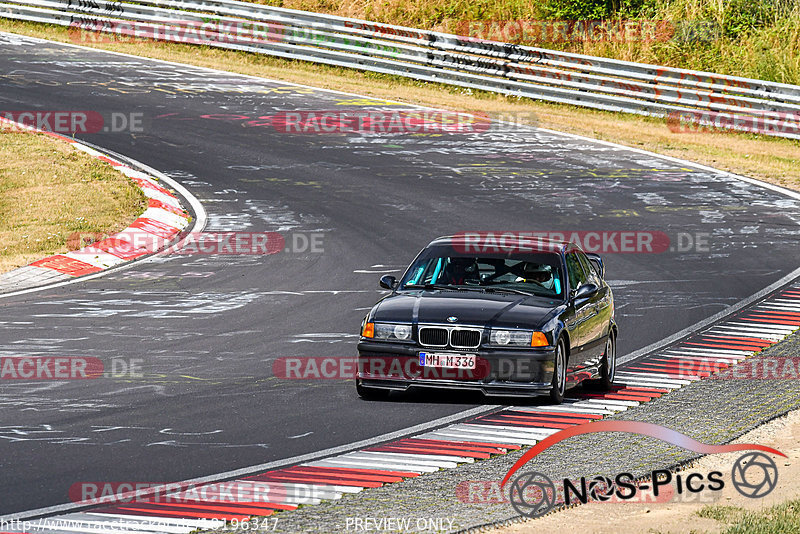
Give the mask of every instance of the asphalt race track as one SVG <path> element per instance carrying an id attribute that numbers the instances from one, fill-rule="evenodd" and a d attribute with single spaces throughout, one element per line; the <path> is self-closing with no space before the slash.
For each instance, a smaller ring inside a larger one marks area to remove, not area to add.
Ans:
<path id="1" fill-rule="evenodd" d="M 89 134 L 77 137 L 141 161 L 175 178 L 203 202 L 210 218 L 205 231 L 281 232 L 284 236 L 321 234 L 324 252 L 285 252 L 266 256 L 172 255 L 94 280 L 0 300 L 0 356 L 94 356 L 108 363 L 118 359 L 140 359 L 142 377 L 82 381 L 4 382 L 0 387 L 0 469 L 7 484 L 0 491 L 0 514 L 67 503 L 69 487 L 83 481 L 174 481 L 207 475 L 346 444 L 460 412 L 485 401 L 472 395 L 415 394 L 385 402 L 361 402 L 349 380 L 292 381 L 273 377 L 272 361 L 285 356 L 354 356 L 360 320 L 381 294 L 376 281 L 382 273 L 398 273 L 430 239 L 440 235 L 475 230 L 633 231 L 664 232 L 676 246 L 701 237 L 701 245 L 682 252 L 603 254 L 617 303 L 621 355 L 653 343 L 753 294 L 796 269 L 800 202 L 725 175 L 696 170 L 649 155 L 550 132 L 501 127 L 470 134 L 287 134 L 266 118 L 282 111 L 409 108 L 389 102 L 36 41 L 0 34 L 0 110 L 85 110 L 142 115 L 144 131 Z"/>

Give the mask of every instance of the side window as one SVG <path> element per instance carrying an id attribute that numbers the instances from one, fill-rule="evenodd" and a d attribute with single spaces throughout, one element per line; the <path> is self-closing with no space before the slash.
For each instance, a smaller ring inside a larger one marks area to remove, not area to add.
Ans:
<path id="1" fill-rule="evenodd" d="M 571 290 L 577 289 L 587 281 L 587 276 L 579 260 L 577 253 L 571 252 L 566 255 L 566 261 Z"/>
<path id="2" fill-rule="evenodd" d="M 593 266 L 586 256 L 582 252 L 578 252 L 577 254 L 585 272 L 588 273 L 588 281 L 595 284 L 599 286 L 600 284 L 597 274 L 595 271 Z"/>

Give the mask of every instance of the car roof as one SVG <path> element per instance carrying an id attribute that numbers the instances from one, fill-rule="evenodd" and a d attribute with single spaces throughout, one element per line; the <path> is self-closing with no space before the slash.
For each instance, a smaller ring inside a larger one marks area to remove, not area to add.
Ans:
<path id="1" fill-rule="evenodd" d="M 428 247 L 440 245 L 449 245 L 466 250 L 467 246 L 477 247 L 476 251 L 481 252 L 513 250 L 519 248 L 527 252 L 540 252 L 565 253 L 568 249 L 577 248 L 573 242 L 557 241 L 537 235 L 533 232 L 463 232 L 458 234 L 438 237 L 429 243 Z"/>

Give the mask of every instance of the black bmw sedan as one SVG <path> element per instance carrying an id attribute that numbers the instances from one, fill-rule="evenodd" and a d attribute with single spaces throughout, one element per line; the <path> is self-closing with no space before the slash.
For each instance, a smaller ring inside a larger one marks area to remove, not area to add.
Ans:
<path id="1" fill-rule="evenodd" d="M 389 274 L 381 278 L 380 286 L 392 291 L 373 307 L 363 321 L 358 349 L 357 392 L 364 399 L 384 398 L 391 391 L 404 391 L 411 387 L 475 389 L 487 395 L 525 396 L 547 394 L 556 403 L 562 402 L 566 389 L 589 378 L 605 389 L 610 388 L 615 374 L 617 329 L 612 291 L 604 280 L 604 264 L 598 255 L 584 253 L 576 244 L 529 236 L 482 234 L 475 233 L 437 238 L 421 251 L 399 281 Z"/>

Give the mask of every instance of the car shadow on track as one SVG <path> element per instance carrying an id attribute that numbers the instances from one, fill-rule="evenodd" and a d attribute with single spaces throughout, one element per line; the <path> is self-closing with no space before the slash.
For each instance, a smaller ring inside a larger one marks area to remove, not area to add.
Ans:
<path id="1" fill-rule="evenodd" d="M 449 404 L 477 406 L 486 405 L 520 406 L 531 407 L 540 406 L 545 407 L 553 404 L 548 395 L 543 395 L 527 397 L 511 396 L 485 396 L 478 391 L 415 388 L 404 392 L 391 392 L 387 398 L 379 401 L 364 401 L 368 402 L 383 402 L 417 404 Z M 564 398 L 568 401 L 579 397 L 585 393 L 596 392 L 595 386 L 588 384 L 583 384 L 567 390 Z"/>

